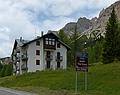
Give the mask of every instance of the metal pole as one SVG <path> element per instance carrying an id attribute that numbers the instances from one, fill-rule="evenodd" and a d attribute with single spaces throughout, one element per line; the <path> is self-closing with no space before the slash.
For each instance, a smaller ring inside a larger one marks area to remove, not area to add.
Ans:
<path id="1" fill-rule="evenodd" d="M 76 70 L 76 74 L 75 85 L 75 94 L 77 94 L 78 87 L 77 86 L 77 80 L 78 82 L 77 77 L 77 72 Z"/>
<path id="2" fill-rule="evenodd" d="M 85 71 L 85 91 L 87 91 L 87 71 Z"/>

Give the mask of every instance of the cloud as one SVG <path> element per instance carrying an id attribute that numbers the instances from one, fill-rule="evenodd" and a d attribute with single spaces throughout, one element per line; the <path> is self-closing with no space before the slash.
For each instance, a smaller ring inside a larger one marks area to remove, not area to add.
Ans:
<path id="1" fill-rule="evenodd" d="M 75 4 L 74 2 L 73 4 L 73 0 L 55 0 L 57 1 L 53 0 L 53 2 L 50 7 L 50 9 L 51 13 L 55 16 L 66 16 L 70 15 L 75 11 L 83 7 L 84 4 L 82 3 L 86 3 L 84 1 L 86 0 L 80 0 L 82 1 L 76 0 L 74 0 L 75 3 L 76 2 Z"/>
<path id="2" fill-rule="evenodd" d="M 98 16 L 99 11 L 103 9 L 101 8 L 105 8 L 117 0 L 0 0 L 0 42 L 1 42 L 0 49 L 0 57 L 9 56 L 10 56 L 12 49 L 14 41 L 14 39 L 18 38 L 21 36 L 25 39 L 32 39 L 35 37 L 35 33 L 36 34 L 40 35 L 40 31 L 44 31 L 47 32 L 47 30 L 58 30 L 62 28 L 66 23 L 74 21 L 77 21 L 78 18 L 82 16 L 82 17 L 85 16 L 89 18 L 91 18 L 94 16 Z"/>
<path id="3" fill-rule="evenodd" d="M 65 26 L 65 24 L 71 22 L 71 21 L 75 21 L 75 19 L 64 17 L 59 17 L 57 18 L 49 20 L 51 19 L 49 19 L 45 20 L 42 24 L 40 28 L 46 31 L 49 30 L 58 30 Z"/>
<path id="4" fill-rule="evenodd" d="M 11 0 L 11 3 L 10 0 L 5 0 L 7 1 L 0 0 L 0 5 L 1 3 L 0 10 L 0 26 L 1 24 L 0 29 L 0 43 L 1 41 L 0 50 L 0 56 L 7 56 L 9 55 L 10 57 L 10 52 L 12 51 L 13 41 L 15 39 L 21 36 L 22 36 L 27 39 L 29 39 L 33 37 L 34 31 L 33 33 L 34 29 L 34 25 L 30 22 L 26 16 L 26 15 L 23 10 L 19 8 L 19 10 L 16 6 L 12 0 Z M 16 0 L 13 0 L 14 1 Z"/>

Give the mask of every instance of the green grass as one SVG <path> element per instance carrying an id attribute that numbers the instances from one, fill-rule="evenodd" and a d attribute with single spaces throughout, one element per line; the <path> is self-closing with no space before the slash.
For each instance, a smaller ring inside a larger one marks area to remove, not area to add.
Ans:
<path id="1" fill-rule="evenodd" d="M 19 76 L 16 77 L 16 76 L 5 77 L 0 79 L 0 86 L 6 87 L 23 90 L 38 93 L 41 95 L 73 95 L 75 87 L 75 71 L 71 69 L 67 70 L 63 70 L 49 71 L 38 72 L 34 73 L 30 73 Z M 120 63 L 111 63 L 113 64 L 108 64 L 102 65 L 104 64 L 93 66 L 91 66 L 88 73 L 88 89 L 86 92 L 84 89 L 84 73 L 80 72 L 78 72 L 78 91 L 80 95 L 120 95 Z"/>

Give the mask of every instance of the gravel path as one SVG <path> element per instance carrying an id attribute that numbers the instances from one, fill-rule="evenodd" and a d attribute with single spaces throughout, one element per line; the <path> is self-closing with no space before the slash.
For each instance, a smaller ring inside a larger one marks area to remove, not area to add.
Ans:
<path id="1" fill-rule="evenodd" d="M 37 95 L 32 93 L 21 91 L 15 90 L 7 88 L 0 87 L 0 95 Z"/>

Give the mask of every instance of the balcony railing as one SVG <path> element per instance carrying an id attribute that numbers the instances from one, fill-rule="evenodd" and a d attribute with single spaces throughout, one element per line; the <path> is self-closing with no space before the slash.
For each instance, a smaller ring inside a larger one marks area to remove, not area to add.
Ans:
<path id="1" fill-rule="evenodd" d="M 46 60 L 49 61 L 53 60 L 53 56 L 51 54 L 50 56 L 46 56 Z"/>
<path id="2" fill-rule="evenodd" d="M 16 62 L 20 62 L 20 57 L 16 57 Z"/>
<path id="3" fill-rule="evenodd" d="M 24 55 L 21 55 L 21 59 L 23 60 L 27 60 L 28 58 L 26 54 L 22 54 Z"/>
<path id="4" fill-rule="evenodd" d="M 23 64 L 21 67 L 22 70 L 27 70 L 28 69 L 26 64 Z"/>
<path id="5" fill-rule="evenodd" d="M 56 61 L 59 62 L 63 61 L 63 56 L 56 56 Z"/>
<path id="6" fill-rule="evenodd" d="M 20 49 L 17 48 L 15 51 L 16 53 L 20 53 Z"/>

